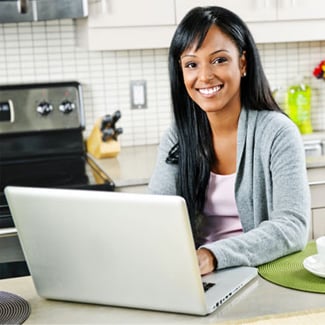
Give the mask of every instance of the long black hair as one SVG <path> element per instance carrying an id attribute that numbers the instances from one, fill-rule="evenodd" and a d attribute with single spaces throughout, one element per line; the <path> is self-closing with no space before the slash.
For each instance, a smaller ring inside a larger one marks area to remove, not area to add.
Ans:
<path id="1" fill-rule="evenodd" d="M 191 99 L 186 90 L 180 63 L 180 57 L 184 51 L 194 45 L 199 49 L 203 42 L 210 27 L 215 25 L 234 42 L 240 55 L 245 53 L 247 63 L 246 70 L 247 76 L 241 80 L 240 91 L 241 105 L 247 109 L 262 110 L 272 110 L 281 111 L 273 97 L 267 80 L 263 70 L 259 54 L 254 40 L 247 26 L 236 14 L 222 7 L 210 6 L 208 7 L 196 7 L 189 11 L 179 24 L 172 39 L 169 51 L 169 71 L 173 109 L 174 116 L 178 134 L 178 143 L 170 151 L 166 161 L 178 164 L 177 193 L 185 198 L 190 215 L 192 227 L 195 235 L 197 228 L 197 221 L 196 217 L 203 209 L 211 167 L 215 159 L 211 138 L 211 129 L 205 112 Z"/>

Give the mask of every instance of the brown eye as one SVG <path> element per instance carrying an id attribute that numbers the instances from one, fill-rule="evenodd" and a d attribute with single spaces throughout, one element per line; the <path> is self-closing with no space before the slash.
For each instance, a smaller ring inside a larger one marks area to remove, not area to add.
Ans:
<path id="1" fill-rule="evenodd" d="M 212 61 L 212 64 L 220 64 L 226 62 L 227 62 L 227 58 L 223 57 L 219 57 L 215 59 Z"/>
<path id="2" fill-rule="evenodd" d="M 198 65 L 197 64 L 193 62 L 189 62 L 185 64 L 184 67 L 187 68 L 193 69 L 194 68 Z"/>

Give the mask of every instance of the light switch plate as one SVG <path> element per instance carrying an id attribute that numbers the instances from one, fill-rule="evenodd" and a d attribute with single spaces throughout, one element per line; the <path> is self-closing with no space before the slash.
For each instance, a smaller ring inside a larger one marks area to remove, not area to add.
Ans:
<path id="1" fill-rule="evenodd" d="M 134 109 L 140 109 L 147 108 L 147 98 L 146 85 L 146 81 L 144 80 L 134 80 L 130 82 L 131 102 L 131 108 Z"/>

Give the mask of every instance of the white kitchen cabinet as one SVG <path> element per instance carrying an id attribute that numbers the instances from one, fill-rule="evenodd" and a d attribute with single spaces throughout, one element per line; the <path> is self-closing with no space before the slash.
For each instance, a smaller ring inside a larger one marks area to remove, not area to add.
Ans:
<path id="1" fill-rule="evenodd" d="M 307 170 L 311 196 L 311 224 L 310 237 L 315 239 L 321 235 L 325 235 L 325 167 L 319 167 L 315 168 L 308 168 Z"/>
<path id="2" fill-rule="evenodd" d="M 325 234 L 325 208 L 314 208 L 313 210 L 312 208 L 312 212 L 313 228 L 312 226 L 313 232 L 312 236 L 315 240 L 316 239 L 321 236 L 324 236 Z"/>
<path id="3" fill-rule="evenodd" d="M 128 0 L 92 0 L 89 4 L 89 26 L 94 27 L 119 27 L 152 26 L 175 25 L 174 0 L 155 1 L 151 0 L 136 0 L 132 1 Z"/>
<path id="4" fill-rule="evenodd" d="M 324 0 L 279 0 L 275 1 L 269 0 L 268 2 L 277 2 L 277 20 L 291 20 L 320 19 L 324 19 L 325 17 L 324 4 Z"/>
<path id="5" fill-rule="evenodd" d="M 244 0 L 246 1 L 238 0 L 176 0 L 176 13 L 177 21 L 178 23 L 188 10 L 197 6 L 204 6 L 215 5 L 227 8 L 237 13 L 241 18 L 247 22 L 262 22 L 269 21 L 288 20 L 321 19 L 325 18 L 325 12 L 323 9 L 323 0 L 311 0 L 307 1 L 303 0 Z"/>
<path id="6" fill-rule="evenodd" d="M 138 0 L 134 1 L 126 0 L 91 0 L 89 3 L 89 15 L 88 19 L 81 19 L 77 20 L 77 31 L 78 45 L 84 46 L 91 50 L 109 50 L 132 49 L 159 48 L 167 47 L 171 39 L 176 26 L 174 0 L 155 1 L 149 0 Z"/>
<path id="7" fill-rule="evenodd" d="M 176 0 L 176 19 L 179 24 L 181 20 L 190 9 L 199 6 L 210 6 L 214 5 L 224 7 L 233 11 L 237 14 L 244 20 L 247 22 L 254 21 L 274 21 L 277 17 L 277 13 L 276 0 L 244 0 L 246 1 L 238 0 Z"/>
<path id="8" fill-rule="evenodd" d="M 223 6 L 237 13 L 248 25 L 257 43 L 299 42 L 304 41 L 325 40 L 325 13 L 323 9 L 323 0 L 311 0 L 307 1 L 299 0 L 202 0 L 137 0 L 133 1 L 127 0 L 89 0 L 89 18 L 76 20 L 78 45 L 85 47 L 89 50 L 112 50 L 158 48 L 168 48 L 177 25 L 188 11 L 192 8 L 198 6 L 216 5 Z"/>
<path id="9" fill-rule="evenodd" d="M 324 196 L 325 190 L 325 181 L 318 182 L 310 182 L 311 202 L 311 223 L 310 236 L 308 237 L 315 239 L 320 236 L 321 232 L 325 236 L 325 194 Z"/>
<path id="10" fill-rule="evenodd" d="M 178 24 L 190 8 L 198 6 L 216 5 L 225 7 L 237 13 L 248 25 L 257 43 L 269 43 L 299 41 L 325 40 L 325 13 L 322 0 L 310 0 L 308 1 L 302 0 L 224 0 L 176 0 L 176 20 Z"/>

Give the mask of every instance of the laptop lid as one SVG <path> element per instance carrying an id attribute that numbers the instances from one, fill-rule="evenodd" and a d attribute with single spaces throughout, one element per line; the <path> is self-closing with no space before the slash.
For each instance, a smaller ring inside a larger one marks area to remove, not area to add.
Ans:
<path id="1" fill-rule="evenodd" d="M 44 298 L 175 312 L 203 315 L 211 312 L 258 274 L 254 268 L 237 268 L 217 272 L 203 278 L 218 283 L 208 290 L 208 299 L 203 289 L 190 224 L 184 199 L 177 196 L 170 196 L 77 190 L 17 187 L 6 187 L 5 192 L 26 260 L 38 294 Z M 218 277 L 224 277 L 219 282 Z"/>

